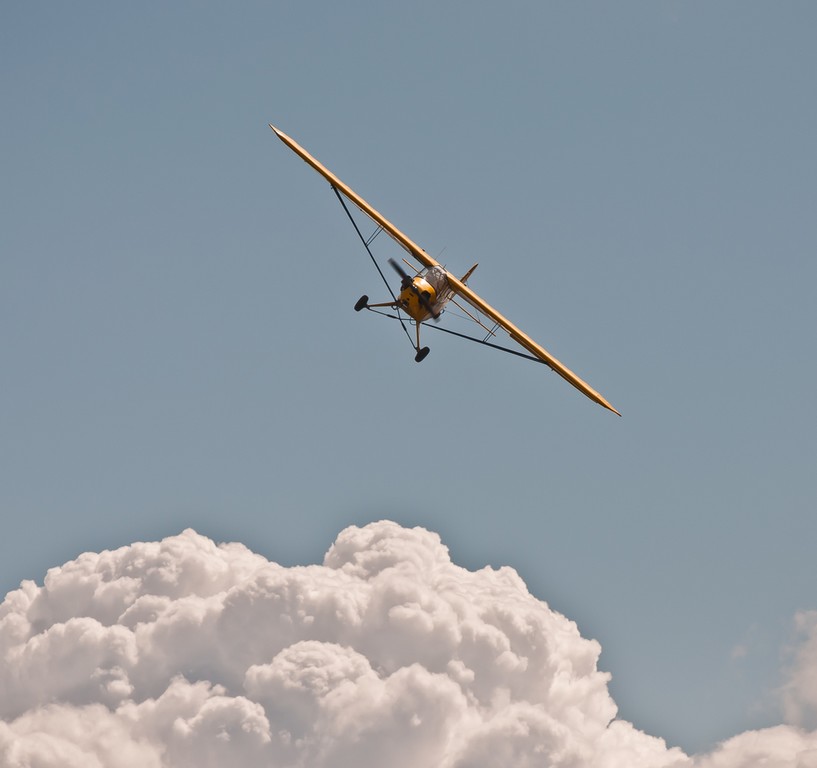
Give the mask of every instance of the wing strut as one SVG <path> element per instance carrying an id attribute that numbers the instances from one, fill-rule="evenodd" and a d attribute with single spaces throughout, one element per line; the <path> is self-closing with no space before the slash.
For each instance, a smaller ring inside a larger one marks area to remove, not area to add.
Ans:
<path id="1" fill-rule="evenodd" d="M 435 324 L 426 324 L 425 327 L 430 328 L 501 351 L 544 365 L 553 370 L 547 362 L 538 357 L 513 349 L 472 336 Z M 376 309 L 370 307 L 369 309 L 374 313 L 390 319 L 401 320 L 398 316 Z"/>
<path id="2" fill-rule="evenodd" d="M 377 236 L 383 228 L 379 227 L 371 237 L 367 240 L 363 236 L 342 195 L 334 185 L 330 186 L 337 197 L 374 265 L 387 288 L 395 304 L 398 304 L 397 298 L 382 271 L 370 248 L 370 244 Z M 409 332 L 398 307 L 398 313 L 397 317 L 410 343 L 414 346 Z"/>

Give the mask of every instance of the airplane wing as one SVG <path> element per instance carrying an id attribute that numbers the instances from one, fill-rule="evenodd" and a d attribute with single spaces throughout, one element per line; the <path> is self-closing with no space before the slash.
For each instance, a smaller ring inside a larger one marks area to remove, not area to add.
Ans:
<path id="1" fill-rule="evenodd" d="M 592 400 L 620 416 L 621 414 L 599 393 L 549 353 L 541 346 L 486 302 L 468 286 L 446 270 L 451 290 L 480 312 L 489 317 L 507 332 L 511 338 L 548 366 L 573 386 Z M 441 266 L 421 248 L 384 217 L 290 137 L 270 124 L 269 126 L 278 137 L 284 143 L 320 174 L 336 189 L 343 194 L 402 246 L 419 262 L 426 267 Z"/>
<path id="2" fill-rule="evenodd" d="M 359 196 L 289 136 L 270 124 L 269 126 L 278 137 L 291 149 L 320 174 L 335 188 L 342 193 L 404 248 L 408 251 L 425 267 L 438 266 L 438 262 L 432 258 L 422 249 Z"/>
<path id="3" fill-rule="evenodd" d="M 620 416 L 621 414 L 599 393 L 587 383 L 548 352 L 541 346 L 486 302 L 479 295 L 449 272 L 447 273 L 449 285 L 454 292 L 480 312 L 489 317 L 507 332 L 511 338 L 547 365 L 555 372 L 592 400 Z"/>

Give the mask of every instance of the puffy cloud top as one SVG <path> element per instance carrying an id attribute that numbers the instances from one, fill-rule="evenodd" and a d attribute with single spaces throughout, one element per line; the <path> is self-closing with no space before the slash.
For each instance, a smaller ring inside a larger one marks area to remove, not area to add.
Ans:
<path id="1" fill-rule="evenodd" d="M 786 726 L 736 737 L 711 755 L 692 758 L 618 719 L 607 686 L 609 675 L 598 670 L 599 643 L 581 637 L 575 624 L 531 595 L 513 569 L 469 571 L 454 565 L 437 534 L 384 521 L 342 531 L 320 566 L 284 568 L 237 544 L 217 544 L 191 530 L 159 542 L 137 543 L 112 552 L 88 553 L 47 573 L 42 587 L 26 581 L 0 604 L 0 766 L 11 768 L 222 766 L 226 764 L 322 768 L 326 766 L 437 766 L 444 768 L 552 766 L 561 768 L 665 766 L 719 768 L 757 764 L 817 768 L 817 735 Z"/>

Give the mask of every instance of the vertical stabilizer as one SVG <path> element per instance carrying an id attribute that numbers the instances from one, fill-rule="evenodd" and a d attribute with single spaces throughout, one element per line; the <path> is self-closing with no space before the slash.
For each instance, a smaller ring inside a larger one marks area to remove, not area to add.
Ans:
<path id="1" fill-rule="evenodd" d="M 471 276 L 478 266 L 478 263 L 475 263 L 466 273 L 460 280 L 464 285 Z"/>

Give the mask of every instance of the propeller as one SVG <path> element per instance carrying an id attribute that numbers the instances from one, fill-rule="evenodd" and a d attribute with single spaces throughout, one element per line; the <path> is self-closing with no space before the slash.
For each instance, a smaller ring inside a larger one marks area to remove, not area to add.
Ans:
<path id="1" fill-rule="evenodd" d="M 420 292 L 413 280 L 395 260 L 390 258 L 389 263 L 401 278 L 401 290 L 408 288 L 416 295 L 421 306 L 433 317 L 435 321 L 439 319 L 440 313 L 434 309 L 432 304 L 427 296 Z"/>

